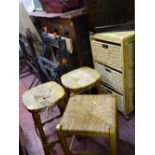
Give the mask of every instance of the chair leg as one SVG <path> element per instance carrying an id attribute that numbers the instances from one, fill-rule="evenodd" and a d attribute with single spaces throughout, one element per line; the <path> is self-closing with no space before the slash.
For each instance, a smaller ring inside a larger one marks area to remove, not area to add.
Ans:
<path id="1" fill-rule="evenodd" d="M 56 131 L 61 145 L 65 154 L 66 155 L 71 155 L 71 152 L 70 152 L 68 144 L 64 135 L 61 130 L 61 126 L 59 123 L 56 127 Z"/>
<path id="2" fill-rule="evenodd" d="M 38 136 L 40 137 L 37 126 L 35 126 L 35 130 Z"/>
<path id="3" fill-rule="evenodd" d="M 116 130 L 118 129 L 114 128 L 110 128 L 110 138 L 112 151 L 112 155 L 117 155 L 117 131 Z"/>
<path id="4" fill-rule="evenodd" d="M 50 155 L 49 148 L 48 150 L 48 145 L 46 139 L 45 133 L 44 132 L 43 127 L 41 123 L 41 119 L 39 114 L 37 113 L 32 113 L 33 118 L 35 125 L 38 130 L 40 136 L 44 151 L 45 155 Z"/>

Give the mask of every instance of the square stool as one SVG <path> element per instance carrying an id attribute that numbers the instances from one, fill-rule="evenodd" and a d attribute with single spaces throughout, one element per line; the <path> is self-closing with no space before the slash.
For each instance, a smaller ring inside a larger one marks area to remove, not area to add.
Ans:
<path id="1" fill-rule="evenodd" d="M 31 89 L 26 91 L 23 95 L 23 103 L 25 107 L 28 111 L 32 113 L 32 115 L 34 122 L 36 131 L 39 136 L 40 136 L 44 151 L 45 155 L 50 155 L 50 153 L 49 148 L 55 145 L 58 141 L 54 141 L 49 144 L 48 144 L 45 133 L 43 129 L 43 126 L 48 123 L 61 116 L 64 110 L 65 106 L 65 94 L 64 90 L 60 85 L 55 82 L 47 82 Z M 44 121 L 44 122 L 41 120 L 40 113 L 44 111 L 45 112 L 50 109 L 57 105 L 59 107 L 61 114 L 53 116 L 53 117 L 48 120 Z"/>
<path id="2" fill-rule="evenodd" d="M 111 142 L 112 154 L 112 155 L 116 155 L 117 153 L 117 131 L 118 133 L 117 124 L 117 116 L 116 99 L 114 95 L 106 94 L 108 95 L 74 95 L 76 96 L 70 98 L 65 111 L 63 115 L 62 119 L 58 125 L 56 127 L 57 134 L 59 138 L 62 147 L 64 151 L 65 155 L 70 155 L 75 152 L 72 151 L 72 148 L 73 142 L 72 140 L 70 147 L 65 138 L 65 136 L 69 135 L 78 136 L 84 136 L 105 137 L 109 137 Z M 81 153 L 82 155 L 85 154 L 91 154 L 89 153 Z M 76 154 L 80 155 L 81 154 L 76 152 Z"/>
<path id="3" fill-rule="evenodd" d="M 69 90 L 70 94 L 73 94 L 70 96 L 74 96 L 73 95 L 82 93 L 86 91 L 88 91 L 94 87 L 96 87 L 99 93 L 99 86 L 101 75 L 95 70 L 91 68 L 87 67 L 82 67 L 80 68 L 79 68 L 65 74 L 61 77 L 61 81 L 64 86 Z"/>

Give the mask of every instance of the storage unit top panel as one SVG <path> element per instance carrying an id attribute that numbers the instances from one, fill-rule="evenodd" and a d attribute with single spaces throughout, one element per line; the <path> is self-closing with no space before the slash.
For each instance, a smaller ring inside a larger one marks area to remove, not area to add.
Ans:
<path id="1" fill-rule="evenodd" d="M 108 32 L 100 33 L 93 35 L 93 38 L 98 39 L 104 40 L 112 42 L 121 43 L 122 41 L 123 40 L 134 37 L 135 32 L 133 31 L 111 31 L 113 32 Z"/>

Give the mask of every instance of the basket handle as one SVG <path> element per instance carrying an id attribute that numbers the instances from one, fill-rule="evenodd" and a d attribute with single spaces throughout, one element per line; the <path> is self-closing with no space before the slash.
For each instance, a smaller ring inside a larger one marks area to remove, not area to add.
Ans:
<path id="1" fill-rule="evenodd" d="M 108 93 L 113 94 L 111 93 L 113 92 L 108 89 L 104 87 L 105 91 Z"/>
<path id="2" fill-rule="evenodd" d="M 108 49 L 108 45 L 102 44 L 102 48 Z"/>
<path id="3" fill-rule="evenodd" d="M 106 71 L 110 73 L 111 73 L 111 70 L 107 68 L 105 68 Z"/>

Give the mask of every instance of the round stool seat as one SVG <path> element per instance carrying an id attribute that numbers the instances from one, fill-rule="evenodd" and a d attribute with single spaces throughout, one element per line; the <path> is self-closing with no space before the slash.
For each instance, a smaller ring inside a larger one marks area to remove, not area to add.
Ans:
<path id="1" fill-rule="evenodd" d="M 27 90 L 23 95 L 23 103 L 27 110 L 31 111 L 31 112 L 43 110 L 48 107 L 54 107 L 63 97 L 64 99 L 65 94 L 64 90 L 60 85 L 55 82 L 51 81 L 53 82 L 48 82 L 40 85 L 31 89 L 32 90 Z"/>
<path id="2" fill-rule="evenodd" d="M 65 74 L 61 77 L 61 81 L 64 86 L 70 90 L 73 91 L 83 90 L 84 89 L 90 87 L 100 81 L 100 74 L 95 70 L 91 68 L 87 67 L 82 67 L 78 69 L 77 69 Z"/>

